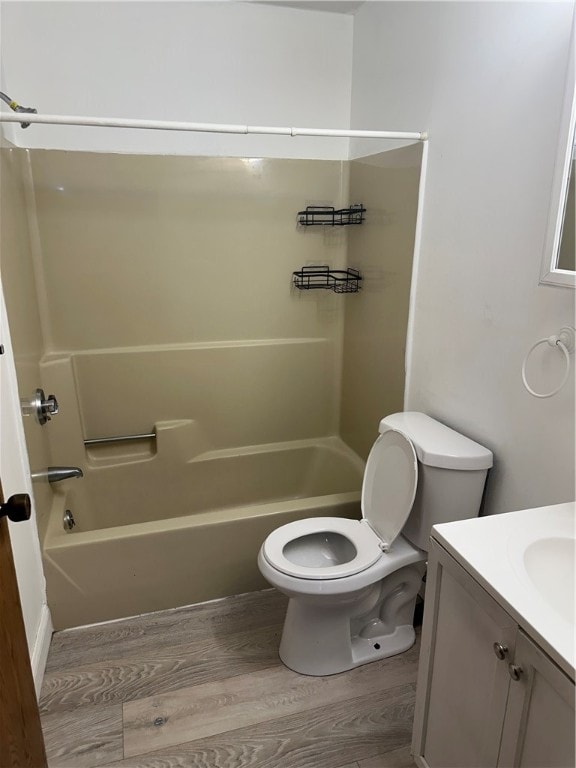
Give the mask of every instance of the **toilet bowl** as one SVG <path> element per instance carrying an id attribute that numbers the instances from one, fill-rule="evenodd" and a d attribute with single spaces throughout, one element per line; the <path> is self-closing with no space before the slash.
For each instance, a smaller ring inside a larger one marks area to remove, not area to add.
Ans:
<path id="1" fill-rule="evenodd" d="M 425 569 L 428 537 L 433 524 L 477 515 L 488 466 L 492 465 L 492 453 L 485 448 L 423 414 L 405 413 L 391 415 L 380 422 L 380 432 L 367 461 L 362 490 L 362 520 L 322 517 L 295 521 L 273 531 L 263 543 L 258 556 L 258 566 L 266 580 L 290 598 L 279 651 L 280 657 L 288 667 L 302 674 L 317 675 L 335 674 L 369 662 L 403 652 L 412 646 L 415 640 L 413 621 L 415 603 Z M 466 501 L 462 500 L 461 491 L 467 493 Z"/>

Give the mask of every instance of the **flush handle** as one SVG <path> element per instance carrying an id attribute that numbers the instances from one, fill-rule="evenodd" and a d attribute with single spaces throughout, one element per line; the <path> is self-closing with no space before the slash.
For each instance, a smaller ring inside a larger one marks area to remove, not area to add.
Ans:
<path id="1" fill-rule="evenodd" d="M 508 647 L 504 644 L 497 642 L 493 642 L 493 649 L 496 656 L 499 660 L 504 660 L 508 653 Z"/>

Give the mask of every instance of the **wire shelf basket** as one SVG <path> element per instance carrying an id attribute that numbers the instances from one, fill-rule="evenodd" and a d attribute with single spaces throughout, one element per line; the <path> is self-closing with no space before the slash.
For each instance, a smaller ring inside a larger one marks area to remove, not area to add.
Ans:
<path id="1" fill-rule="evenodd" d="M 361 224 L 364 220 L 364 215 L 366 208 L 361 204 L 356 204 L 346 208 L 337 210 L 333 207 L 327 206 L 308 206 L 305 210 L 297 212 L 299 226 L 344 226 Z"/>
<path id="2" fill-rule="evenodd" d="M 302 269 L 293 273 L 293 283 L 296 288 L 300 290 L 311 290 L 318 289 L 331 290 L 336 293 L 354 293 L 360 291 L 360 282 L 362 278 L 358 270 L 350 268 L 343 270 L 334 270 L 327 266 L 304 266 Z"/>

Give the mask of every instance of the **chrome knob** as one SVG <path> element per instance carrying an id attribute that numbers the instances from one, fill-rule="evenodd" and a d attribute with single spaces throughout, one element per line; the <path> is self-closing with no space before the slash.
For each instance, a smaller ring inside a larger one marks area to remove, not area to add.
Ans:
<path id="1" fill-rule="evenodd" d="M 35 392 L 30 405 L 32 411 L 41 425 L 45 424 L 50 420 L 52 416 L 58 414 L 59 410 L 59 406 L 55 395 L 51 394 L 46 397 L 43 389 L 38 388 Z"/>
<path id="2" fill-rule="evenodd" d="M 523 675 L 523 670 L 521 666 L 513 664 L 509 664 L 508 668 L 509 674 L 512 680 L 516 681 L 520 680 L 522 673 Z"/>
<path id="3" fill-rule="evenodd" d="M 508 653 L 508 647 L 504 644 L 497 642 L 493 642 L 493 649 L 496 656 L 499 660 L 504 660 Z"/>
<path id="4" fill-rule="evenodd" d="M 43 411 L 49 416 L 58 414 L 59 408 L 57 400 L 54 394 L 50 394 L 46 399 L 42 401 L 41 406 Z"/>

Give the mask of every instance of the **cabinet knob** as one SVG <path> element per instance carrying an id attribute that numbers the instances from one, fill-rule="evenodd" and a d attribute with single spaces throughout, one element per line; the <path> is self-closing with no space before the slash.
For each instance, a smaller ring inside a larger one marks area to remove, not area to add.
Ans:
<path id="1" fill-rule="evenodd" d="M 523 670 L 521 666 L 514 664 L 509 664 L 508 667 L 509 674 L 512 680 L 516 681 L 520 680 L 522 673 L 523 675 Z"/>
<path id="2" fill-rule="evenodd" d="M 496 656 L 499 660 L 503 660 L 506 658 L 508 651 L 508 647 L 504 644 L 497 642 L 493 642 L 493 649 Z"/>

